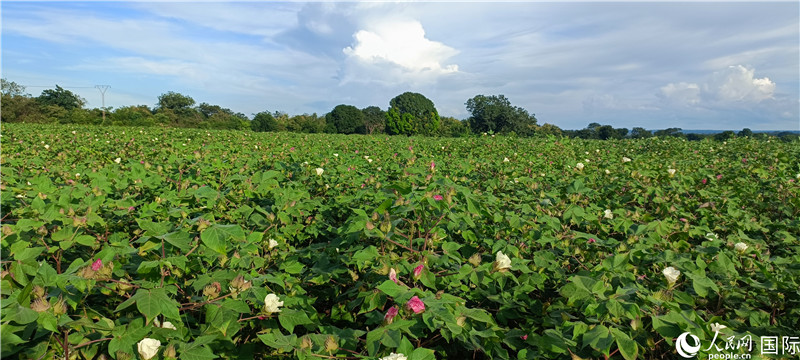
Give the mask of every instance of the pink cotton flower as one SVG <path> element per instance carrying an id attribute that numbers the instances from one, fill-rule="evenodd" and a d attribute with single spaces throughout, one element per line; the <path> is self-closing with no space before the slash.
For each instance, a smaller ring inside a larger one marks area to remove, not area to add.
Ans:
<path id="1" fill-rule="evenodd" d="M 413 271 L 413 274 L 415 278 L 419 278 L 421 274 L 424 267 L 424 265 L 423 264 L 419 264 Z"/>
<path id="2" fill-rule="evenodd" d="M 689 221 L 685 218 L 680 218 L 679 220 L 683 222 L 687 222 Z"/>
<path id="3" fill-rule="evenodd" d="M 597 241 L 593 238 L 590 238 L 587 242 L 589 244 L 594 243 Z"/>
<path id="4" fill-rule="evenodd" d="M 94 271 L 98 271 L 102 268 L 103 264 L 101 259 L 98 259 L 92 263 L 91 268 Z"/>
<path id="5" fill-rule="evenodd" d="M 703 184 L 706 184 L 707 183 L 707 179 L 705 178 L 703 178 L 702 181 Z"/>
<path id="6" fill-rule="evenodd" d="M 528 336 L 527 334 L 526 334 L 519 337 L 523 340 L 527 340 Z"/>
<path id="7" fill-rule="evenodd" d="M 393 321 L 394 317 L 398 315 L 399 310 L 397 306 L 392 306 L 387 312 L 384 318 L 384 320 L 388 323 L 386 324 L 391 324 Z M 423 304 L 423 308 L 424 310 L 424 306 Z"/>
<path id="8" fill-rule="evenodd" d="M 419 314 L 425 310 L 425 306 L 422 300 L 417 297 L 419 296 L 414 296 L 408 301 L 407 305 L 415 314 Z"/>
<path id="9" fill-rule="evenodd" d="M 433 160 L 430 165 L 430 169 L 432 172 L 435 168 L 435 164 Z"/>
<path id="10" fill-rule="evenodd" d="M 742 158 L 742 163 L 747 163 L 747 158 Z"/>
<path id="11" fill-rule="evenodd" d="M 722 174 L 718 174 L 716 177 L 717 180 L 720 180 L 723 176 Z"/>
<path id="12" fill-rule="evenodd" d="M 394 268 L 391 268 L 389 274 L 389 279 L 393 281 L 394 283 L 398 283 L 397 274 Z"/>
<path id="13" fill-rule="evenodd" d="M 441 195 L 434 195 L 433 198 L 434 200 L 439 201 L 443 200 L 443 196 Z"/>

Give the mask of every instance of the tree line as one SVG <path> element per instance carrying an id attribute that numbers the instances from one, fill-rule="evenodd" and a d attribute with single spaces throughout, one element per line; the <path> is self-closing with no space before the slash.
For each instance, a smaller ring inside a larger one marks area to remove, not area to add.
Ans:
<path id="1" fill-rule="evenodd" d="M 434 103 L 422 94 L 407 91 L 391 99 L 387 111 L 373 105 L 360 109 L 354 105 L 340 104 L 324 115 L 313 114 L 291 115 L 280 111 L 262 111 L 249 117 L 233 110 L 204 102 L 199 104 L 190 96 L 171 91 L 160 95 L 155 106 L 140 105 L 126 106 L 114 109 L 85 108 L 86 101 L 74 93 L 57 85 L 54 89 L 45 90 L 36 98 L 25 92 L 25 87 L 2 78 L 2 109 L 0 121 L 39 123 L 65 123 L 106 125 L 179 127 L 213 129 L 250 130 L 260 132 L 282 131 L 308 133 L 413 135 L 459 137 L 475 134 L 499 134 L 515 136 L 545 136 L 549 135 L 601 140 L 661 136 L 676 136 L 694 140 L 712 137 L 721 141 L 737 135 L 731 131 L 713 135 L 685 134 L 678 128 L 650 131 L 637 126 L 631 130 L 593 123 L 581 130 L 563 130 L 552 124 L 539 125 L 535 115 L 520 107 L 515 106 L 503 95 L 477 95 L 464 103 L 471 116 L 463 120 L 439 115 Z M 737 136 L 763 136 L 744 128 Z M 778 134 L 791 138 L 794 134 Z"/>

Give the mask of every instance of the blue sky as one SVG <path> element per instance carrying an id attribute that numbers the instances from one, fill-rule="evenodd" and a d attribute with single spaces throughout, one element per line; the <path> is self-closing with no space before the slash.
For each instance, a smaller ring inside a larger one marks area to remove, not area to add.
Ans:
<path id="1" fill-rule="evenodd" d="M 593 121 L 620 127 L 707 129 L 800 130 L 800 3 L 792 1 L 770 3 L 722 2 L 588 2 L 399 2 L 268 2 L 2 2 L 2 77 L 23 85 L 35 96 L 58 83 L 86 98 L 89 107 L 101 107 L 100 93 L 93 85 L 111 85 L 105 96 L 106 106 L 155 105 L 159 94 L 174 91 L 249 115 L 263 110 L 323 114 L 339 104 L 387 108 L 390 99 L 405 91 L 419 92 L 434 101 L 441 115 L 468 118 L 464 102 L 475 95 L 503 95 L 535 115 L 540 123 L 551 123 L 566 129 L 582 128 Z"/>

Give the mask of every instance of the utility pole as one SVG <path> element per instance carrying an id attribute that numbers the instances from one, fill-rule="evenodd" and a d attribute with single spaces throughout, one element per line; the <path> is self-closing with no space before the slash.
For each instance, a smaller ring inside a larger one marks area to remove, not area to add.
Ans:
<path id="1" fill-rule="evenodd" d="M 105 110 L 104 99 L 104 95 L 106 91 L 111 86 L 107 85 L 95 85 L 95 89 L 96 88 L 100 91 L 101 95 L 102 107 L 102 113 L 103 117 L 102 124 L 106 123 L 105 122 Z"/>

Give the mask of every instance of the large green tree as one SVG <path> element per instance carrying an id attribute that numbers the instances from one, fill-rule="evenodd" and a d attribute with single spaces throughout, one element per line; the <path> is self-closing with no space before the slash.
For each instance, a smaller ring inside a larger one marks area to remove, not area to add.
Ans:
<path id="1" fill-rule="evenodd" d="M 385 128 L 385 124 L 386 114 L 383 110 L 376 106 L 370 106 L 361 110 L 364 116 L 364 133 L 369 134 L 383 133 Z"/>
<path id="2" fill-rule="evenodd" d="M 488 132 L 505 133 L 514 132 L 520 135 L 531 135 L 535 129 L 537 121 L 534 115 L 530 114 L 525 109 L 511 105 L 510 101 L 503 95 L 494 95 L 490 96 L 478 95 L 466 101 L 467 110 L 472 114 L 468 121 L 473 132 L 477 133 Z"/>
<path id="3" fill-rule="evenodd" d="M 62 88 L 56 84 L 56 89 L 45 89 L 37 99 L 40 104 L 47 106 L 58 106 L 68 111 L 82 108 L 86 102 L 84 99 L 70 91 Z"/>
<path id="4" fill-rule="evenodd" d="M 430 135 L 434 135 L 437 131 L 440 125 L 440 117 L 433 102 L 422 94 L 410 92 L 406 92 L 390 100 L 390 108 L 386 115 L 386 129 L 388 133 L 392 134 L 415 135 L 413 134 Z"/>
<path id="5" fill-rule="evenodd" d="M 273 114 L 267 111 L 259 113 L 255 115 L 251 123 L 251 130 L 258 132 L 273 132 L 278 130 L 279 125 Z"/>
<path id="6" fill-rule="evenodd" d="M 335 127 L 337 133 L 346 134 L 351 134 L 356 133 L 364 127 L 364 115 L 361 110 L 360 110 L 354 106 L 341 104 L 336 106 L 327 116 L 327 121 Z"/>
<path id="7" fill-rule="evenodd" d="M 194 108 L 195 100 L 189 96 L 170 91 L 158 97 L 158 103 L 156 109 L 156 114 L 160 114 L 165 115 L 171 125 L 183 127 L 198 127 L 204 119 L 203 115 L 198 109 Z"/>
<path id="8" fill-rule="evenodd" d="M 0 100 L 0 104 L 2 104 L 2 110 L 0 113 L 0 121 L 5 122 L 41 122 L 45 121 L 45 117 L 43 116 L 36 99 L 32 98 L 30 94 L 26 93 L 24 86 L 3 78 L 1 89 L 2 97 Z"/>

